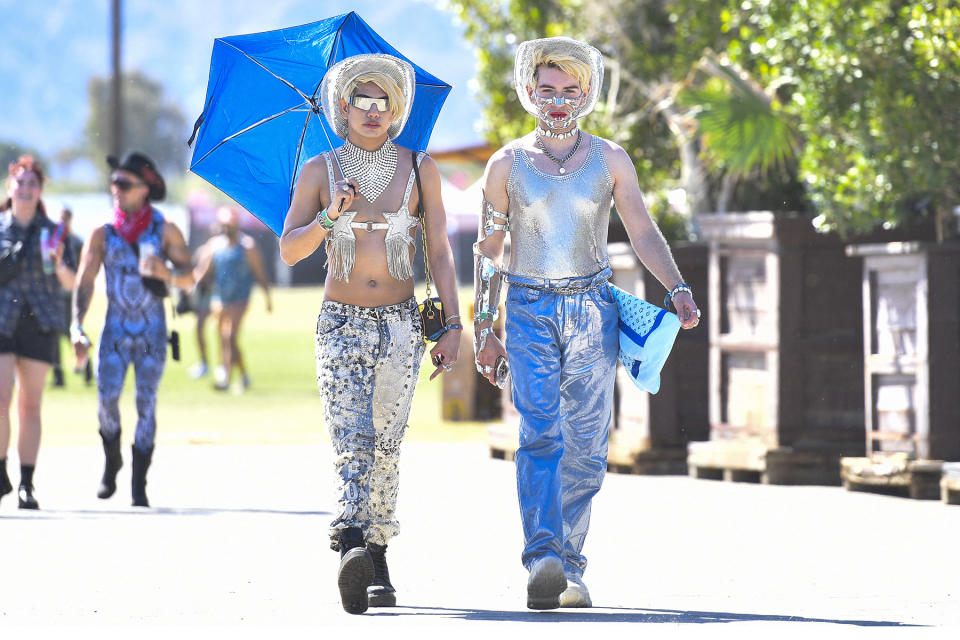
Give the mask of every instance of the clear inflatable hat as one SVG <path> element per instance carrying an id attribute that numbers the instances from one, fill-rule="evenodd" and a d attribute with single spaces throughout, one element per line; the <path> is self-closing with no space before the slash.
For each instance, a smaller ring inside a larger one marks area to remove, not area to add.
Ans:
<path id="1" fill-rule="evenodd" d="M 347 120 L 339 108 L 339 100 L 348 98 L 343 93 L 356 78 L 368 73 L 379 73 L 393 80 L 401 89 L 405 102 L 404 111 L 401 117 L 392 122 L 388 130 L 388 137 L 393 140 L 401 133 L 409 117 L 413 102 L 416 86 L 414 68 L 405 61 L 387 54 L 362 54 L 349 57 L 337 63 L 328 70 L 322 80 L 320 93 L 324 107 L 323 111 L 328 123 L 339 138 L 346 140 L 348 132 Z"/>
<path id="2" fill-rule="evenodd" d="M 660 389 L 660 373 L 671 351 L 681 325 L 677 315 L 633 295 L 613 285 L 608 285 L 617 303 L 620 319 L 619 340 L 620 344 L 619 359 L 625 368 L 628 375 L 637 387 L 644 391 L 655 394 Z"/>
<path id="3" fill-rule="evenodd" d="M 522 42 L 517 49 L 514 72 L 515 87 L 522 106 L 531 115 L 538 116 L 538 109 L 528 95 L 526 87 L 532 84 L 535 70 L 534 61 L 542 58 L 541 53 L 548 55 L 554 53 L 571 56 L 587 64 L 591 71 L 587 101 L 577 117 L 581 118 L 589 114 L 597 104 L 603 80 L 604 68 L 603 57 L 599 50 L 585 43 L 563 36 L 549 37 Z"/>

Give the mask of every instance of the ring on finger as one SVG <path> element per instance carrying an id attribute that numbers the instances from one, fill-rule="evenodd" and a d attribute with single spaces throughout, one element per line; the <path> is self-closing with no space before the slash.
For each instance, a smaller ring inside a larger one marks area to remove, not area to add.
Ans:
<path id="1" fill-rule="evenodd" d="M 483 369 L 483 373 L 490 373 L 493 371 L 493 367 L 491 366 L 484 366 Z"/>

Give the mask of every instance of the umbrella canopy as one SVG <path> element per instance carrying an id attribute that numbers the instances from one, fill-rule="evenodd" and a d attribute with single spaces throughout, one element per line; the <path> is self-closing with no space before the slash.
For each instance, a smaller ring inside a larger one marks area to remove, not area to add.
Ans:
<path id="1" fill-rule="evenodd" d="M 190 169 L 236 201 L 267 225 L 279 237 L 299 173 L 307 159 L 342 143 L 325 119 L 319 87 L 327 69 L 345 58 L 363 53 L 386 53 L 410 62 L 416 74 L 416 91 L 409 119 L 395 142 L 401 146 L 419 151 L 425 150 L 437 118 L 451 86 L 420 68 L 380 37 L 354 11 L 306 25 L 253 34 L 233 36 L 215 39 L 204 109 L 196 123 L 189 145 L 195 142 Z"/>

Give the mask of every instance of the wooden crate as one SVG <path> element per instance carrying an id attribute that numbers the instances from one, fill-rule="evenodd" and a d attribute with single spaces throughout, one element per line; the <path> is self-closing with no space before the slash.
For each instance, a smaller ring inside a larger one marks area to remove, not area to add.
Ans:
<path id="1" fill-rule="evenodd" d="M 941 498 L 941 484 L 943 461 L 925 460 L 910 460 L 907 454 L 889 454 L 866 458 L 849 457 L 841 459 L 841 474 L 844 488 L 850 491 L 872 491 L 907 496 L 911 498 L 936 500 Z"/>

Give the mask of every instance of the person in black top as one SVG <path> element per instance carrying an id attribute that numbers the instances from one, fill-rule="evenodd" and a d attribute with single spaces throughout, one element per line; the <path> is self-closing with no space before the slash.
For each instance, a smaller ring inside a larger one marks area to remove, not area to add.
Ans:
<path id="1" fill-rule="evenodd" d="M 83 240 L 72 232 L 73 211 L 65 204 L 60 211 L 60 234 L 63 239 L 65 257 L 70 256 L 78 260 L 82 250 Z M 52 387 L 65 387 L 65 382 L 61 354 L 61 342 L 58 338 L 52 372 Z M 64 290 L 61 295 L 64 299 L 65 322 L 64 327 L 68 327 L 71 319 L 71 306 L 72 290 Z M 77 367 L 77 373 L 83 372 L 85 382 L 88 386 L 92 381 L 92 366 L 88 358 L 84 367 Z M 76 263 L 67 262 L 71 269 L 76 269 Z M 69 330 L 64 333 L 69 339 Z"/>
<path id="2" fill-rule="evenodd" d="M 7 197 L 0 207 L 0 241 L 11 247 L 19 247 L 17 258 L 3 267 L 3 279 L 10 278 L 0 284 L 0 497 L 13 490 L 5 466 L 10 437 L 10 414 L 15 378 L 17 382 L 19 428 L 18 449 L 21 471 L 18 499 L 20 509 L 39 509 L 38 502 L 34 494 L 33 475 L 38 455 L 41 432 L 41 401 L 44 384 L 54 358 L 57 340 L 64 329 L 63 289 L 72 289 L 76 273 L 69 265 L 75 258 L 66 254 L 59 226 L 47 217 L 41 198 L 44 174 L 39 164 L 30 156 L 23 156 L 10 165 L 6 187 Z"/>

